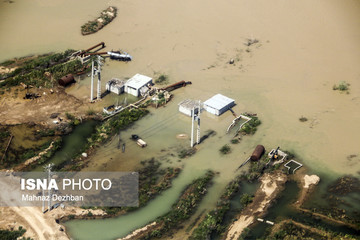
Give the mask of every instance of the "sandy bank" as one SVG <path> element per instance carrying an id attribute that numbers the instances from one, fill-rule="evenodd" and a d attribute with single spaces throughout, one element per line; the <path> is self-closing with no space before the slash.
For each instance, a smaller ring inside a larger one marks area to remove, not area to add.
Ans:
<path id="1" fill-rule="evenodd" d="M 73 207 L 65 207 L 65 209 L 58 208 L 44 214 L 43 213 L 41 207 L 0 207 L 0 229 L 18 229 L 19 226 L 23 226 L 26 230 L 25 237 L 42 240 L 55 239 L 64 240 L 70 238 L 66 235 L 64 227 L 56 222 L 56 220 L 69 215 L 82 216 L 87 216 L 89 211 L 91 211 L 93 216 L 104 216 L 105 214 L 102 210 L 89 210 Z M 2 192 L 0 201 L 10 206 L 21 206 L 17 193 L 17 186 L 10 185 L 4 180 L 0 182 L 0 188 Z"/>
<path id="2" fill-rule="evenodd" d="M 123 238 L 117 239 L 120 240 L 128 240 L 133 239 L 139 237 L 139 235 L 140 235 L 146 232 L 147 231 L 148 231 L 157 225 L 157 223 L 155 222 L 152 223 L 147 225 L 134 231 L 125 237 Z"/>
<path id="3" fill-rule="evenodd" d="M 238 217 L 238 220 L 233 223 L 229 228 L 226 237 L 227 240 L 238 239 L 243 230 L 251 224 L 252 224 L 255 218 L 261 216 L 266 210 L 269 206 L 271 201 L 277 196 L 287 179 L 287 176 L 281 172 L 269 174 L 264 174 L 261 178 L 261 186 L 255 194 L 253 202 L 244 209 Z"/>

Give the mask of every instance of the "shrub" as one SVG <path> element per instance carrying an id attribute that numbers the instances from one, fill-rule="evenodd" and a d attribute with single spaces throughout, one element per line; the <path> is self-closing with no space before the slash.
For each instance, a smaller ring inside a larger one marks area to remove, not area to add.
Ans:
<path id="1" fill-rule="evenodd" d="M 344 81 L 343 81 L 339 83 L 339 85 L 334 84 L 333 89 L 334 90 L 345 91 L 349 90 L 349 88 L 350 84 L 349 84 Z"/>
<path id="2" fill-rule="evenodd" d="M 302 115 L 299 119 L 300 122 L 305 122 L 309 120 L 305 117 L 303 116 Z"/>
<path id="3" fill-rule="evenodd" d="M 73 121 L 75 120 L 75 116 L 67 112 L 65 114 L 67 119 Z"/>
<path id="4" fill-rule="evenodd" d="M 229 145 L 225 144 L 225 145 L 221 147 L 219 151 L 223 154 L 227 154 L 231 152 L 231 149 Z"/>
<path id="5" fill-rule="evenodd" d="M 155 80 L 155 83 L 162 85 L 160 84 L 166 84 L 168 81 L 168 76 L 164 74 L 162 74 Z"/>
<path id="6" fill-rule="evenodd" d="M 256 117 L 252 117 L 250 121 L 249 121 L 245 124 L 243 126 L 240 131 L 241 132 L 244 134 L 254 134 L 257 130 L 257 125 L 258 127 L 261 123 L 261 121 Z"/>
<path id="7" fill-rule="evenodd" d="M 95 115 L 96 111 L 95 113 L 95 110 L 91 109 L 88 109 L 86 114 L 89 116 Z"/>
<path id="8" fill-rule="evenodd" d="M 245 206 L 252 202 L 254 197 L 248 194 L 244 193 L 241 197 L 240 202 L 243 206 Z"/>

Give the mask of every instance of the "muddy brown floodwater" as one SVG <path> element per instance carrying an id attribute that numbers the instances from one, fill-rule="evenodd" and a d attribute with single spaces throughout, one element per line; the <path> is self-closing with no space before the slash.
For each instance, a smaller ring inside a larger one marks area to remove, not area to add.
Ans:
<path id="1" fill-rule="evenodd" d="M 134 56 L 134 61 L 130 63 L 107 62 L 103 72 L 103 80 L 113 77 L 129 77 L 138 72 L 152 76 L 154 71 L 166 72 L 173 81 L 190 79 L 193 83 L 176 102 L 186 97 L 205 99 L 219 92 L 237 100 L 236 112 L 251 110 L 258 113 L 263 121 L 262 131 L 257 137 L 263 144 L 296 150 L 308 165 L 313 167 L 343 173 L 355 173 L 360 167 L 360 162 L 349 162 L 346 157 L 352 154 L 359 154 L 360 116 L 360 35 L 359 0 L 335 1 L 264 1 L 218 1 L 211 3 L 204 1 L 172 1 L 158 0 L 149 2 L 139 1 L 73 1 L 67 0 L 55 1 L 29 1 L 19 0 L 12 3 L 0 2 L 0 44 L 1 60 L 37 53 L 63 50 L 67 48 L 83 49 L 104 40 L 109 49 L 124 49 Z M 97 33 L 89 36 L 81 36 L 80 25 L 98 15 L 98 11 L 111 4 L 119 8 L 119 15 L 113 22 Z M 341 81 L 350 83 L 350 94 L 342 94 L 332 90 L 332 86 Z M 249 47 L 243 45 L 247 38 L 256 38 L 260 42 Z M 297 119 L 303 115 L 310 121 L 302 123 Z M 225 64 L 232 58 L 236 61 L 234 65 Z M 88 95 L 90 91 L 81 91 L 81 96 Z"/>
<path id="2" fill-rule="evenodd" d="M 122 135 L 127 138 L 134 131 L 144 134 L 149 144 L 147 152 L 140 151 L 130 143 L 123 158 L 115 151 L 116 139 L 100 149 L 89 164 L 89 170 L 110 168 L 117 170 L 131 168 L 146 157 L 159 155 L 161 149 L 187 144 L 186 140 L 176 139 L 176 135 L 183 133 L 189 134 L 191 120 L 177 113 L 177 103 L 187 98 L 200 99 L 204 101 L 216 93 L 221 93 L 236 100 L 237 105 L 233 108 L 236 113 L 251 111 L 257 113 L 263 123 L 255 135 L 234 146 L 231 155 L 221 157 L 217 150 L 231 139 L 224 133 L 233 116 L 228 112 L 219 117 L 203 114 L 202 130 L 213 129 L 219 134 L 208 140 L 194 157 L 184 161 L 185 169 L 197 169 L 212 168 L 221 173 L 214 186 L 220 190 L 234 175 L 233 169 L 245 159 L 257 144 L 261 143 L 268 148 L 280 146 L 284 149 L 295 151 L 301 160 L 312 169 L 334 175 L 340 175 L 345 173 L 356 174 L 360 168 L 359 158 L 349 161 L 347 155 L 360 155 L 360 67 L 360 2 L 356 0 L 339 0 L 301 1 L 268 0 L 190 1 L 160 0 L 148 1 L 132 0 L 114 1 L 80 0 L 38 1 L 15 0 L 14 3 L 0 1 L 0 61 L 15 57 L 52 51 L 62 51 L 67 48 L 85 49 L 103 40 L 107 46 L 106 50 L 124 49 L 134 57 L 132 62 L 122 63 L 108 60 L 103 68 L 103 90 L 106 81 L 112 77 L 124 78 L 139 73 L 151 76 L 157 71 L 169 75 L 171 83 L 182 80 L 192 81 L 193 85 L 176 91 L 173 101 L 167 107 L 155 111 Z M 99 11 L 110 5 L 117 6 L 118 17 L 96 34 L 83 37 L 80 32 L 80 27 L 83 23 L 96 17 Z M 66 92 L 84 100 L 89 98 L 89 76 Z M 350 86 L 349 94 L 332 90 L 333 85 L 345 80 Z M 204 202 L 215 204 L 215 193 L 209 192 L 209 197 L 204 198 Z M 260 41 L 249 46 L 244 45 L 249 37 Z M 108 95 L 102 104 L 108 104 L 116 100 Z M 299 122 L 301 116 L 308 118 L 308 122 Z M 159 122 L 166 123 L 163 128 L 157 127 Z M 126 159 L 133 159 L 135 163 L 129 163 Z M 230 59 L 234 59 L 234 64 L 228 64 Z"/>

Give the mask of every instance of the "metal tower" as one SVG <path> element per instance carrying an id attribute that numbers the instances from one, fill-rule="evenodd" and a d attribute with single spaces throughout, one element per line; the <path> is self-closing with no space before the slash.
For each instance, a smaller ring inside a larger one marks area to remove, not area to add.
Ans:
<path id="1" fill-rule="evenodd" d="M 191 135 L 191 142 L 190 144 L 192 148 L 194 145 L 194 126 L 195 120 L 197 123 L 197 139 L 196 143 L 199 144 L 200 142 L 200 122 L 201 104 L 199 100 L 198 110 L 196 114 L 195 113 L 195 106 L 191 111 L 192 124 Z"/>
<path id="2" fill-rule="evenodd" d="M 98 78 L 97 93 L 97 98 L 98 100 L 101 99 L 101 66 L 102 64 L 101 59 L 102 59 L 99 55 L 97 61 L 98 68 L 97 72 Z"/>
<path id="3" fill-rule="evenodd" d="M 201 107 L 201 103 L 199 100 L 198 110 L 197 117 L 196 115 L 197 123 L 197 144 L 200 144 L 200 119 Z"/>
<path id="4" fill-rule="evenodd" d="M 48 171 L 48 185 L 50 182 L 52 173 L 51 170 L 54 165 L 53 163 L 46 165 L 44 168 L 47 173 Z M 48 189 L 48 211 L 52 210 L 51 209 L 51 202 L 52 196 L 51 189 Z M 43 210 L 44 212 L 45 204 L 45 200 L 43 203 Z M 43 196 L 44 194 L 44 189 L 43 191 Z"/>
<path id="5" fill-rule="evenodd" d="M 194 124 L 195 120 L 194 107 L 191 111 L 192 124 L 191 133 L 191 144 L 190 144 L 192 148 L 194 145 L 194 141 L 193 137 L 194 133 Z"/>
<path id="6" fill-rule="evenodd" d="M 94 98 L 93 97 L 93 89 L 94 75 L 94 70 L 95 72 L 94 65 L 94 61 L 92 61 L 92 65 L 91 76 L 91 91 L 90 102 L 92 102 Z"/>
<path id="7" fill-rule="evenodd" d="M 96 74 L 98 75 L 97 92 L 97 98 L 98 100 L 101 99 L 101 66 L 103 65 L 102 60 L 103 62 L 103 58 L 100 56 L 98 56 L 96 61 L 95 62 L 97 66 L 95 68 L 94 60 L 92 60 L 92 64 L 91 81 L 91 92 L 90 101 L 91 103 L 94 99 L 93 94 L 94 75 Z"/>

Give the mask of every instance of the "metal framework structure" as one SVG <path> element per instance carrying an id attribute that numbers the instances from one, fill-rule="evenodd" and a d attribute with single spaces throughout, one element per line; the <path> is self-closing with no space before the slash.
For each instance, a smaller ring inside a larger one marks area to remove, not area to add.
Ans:
<path id="1" fill-rule="evenodd" d="M 51 164 L 49 164 L 45 166 L 44 167 L 45 172 L 48 172 L 48 182 L 49 184 L 51 179 L 52 174 L 51 170 L 54 165 L 52 162 Z M 51 189 L 49 189 L 48 192 L 48 211 L 52 210 L 51 209 L 51 202 L 52 196 Z M 43 202 L 42 210 L 44 213 L 45 209 L 45 199 Z M 44 197 L 45 193 L 44 189 L 43 188 L 43 192 L 42 193 Z"/>
<path id="2" fill-rule="evenodd" d="M 97 75 L 98 77 L 97 90 L 97 98 L 98 100 L 101 99 L 101 67 L 103 64 L 102 60 L 103 61 L 104 60 L 101 56 L 97 56 L 97 60 L 96 61 L 92 60 L 92 64 L 91 79 L 91 91 L 90 102 L 92 102 L 94 100 L 93 93 L 94 75 Z M 96 63 L 97 66 L 96 67 L 94 63 Z"/>
<path id="3" fill-rule="evenodd" d="M 195 113 L 195 109 L 194 107 L 191 111 L 192 122 L 191 135 L 191 142 L 190 144 L 192 148 L 195 144 L 194 143 L 194 123 L 197 122 L 197 139 L 196 143 L 199 144 L 200 144 L 200 120 L 201 108 L 201 104 L 199 100 L 198 110 L 196 114 Z"/>

